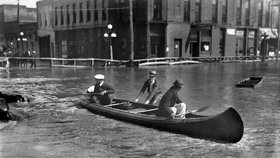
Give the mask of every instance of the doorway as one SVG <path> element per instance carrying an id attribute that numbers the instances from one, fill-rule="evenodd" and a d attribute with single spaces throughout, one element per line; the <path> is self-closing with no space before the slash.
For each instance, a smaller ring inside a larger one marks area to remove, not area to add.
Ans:
<path id="1" fill-rule="evenodd" d="M 199 46 L 197 42 L 191 42 L 190 45 L 190 56 L 195 57 L 199 57 Z"/>
<path id="2" fill-rule="evenodd" d="M 174 39 L 174 57 L 182 57 L 182 39 Z"/>
<path id="3" fill-rule="evenodd" d="M 39 49 L 40 57 L 51 57 L 50 50 L 50 36 L 45 36 L 43 37 L 39 37 Z"/>

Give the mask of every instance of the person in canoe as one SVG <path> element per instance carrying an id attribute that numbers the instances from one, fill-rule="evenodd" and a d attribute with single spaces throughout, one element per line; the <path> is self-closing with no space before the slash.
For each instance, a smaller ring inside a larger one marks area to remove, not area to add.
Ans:
<path id="1" fill-rule="evenodd" d="M 112 103 L 113 95 L 115 91 L 112 87 L 106 84 L 104 80 L 105 79 L 104 75 L 100 74 L 98 74 L 94 76 L 95 80 L 96 80 L 96 84 L 95 85 L 88 88 L 87 92 L 90 97 L 91 97 L 91 101 L 95 103 L 103 105 L 107 105 Z"/>
<path id="2" fill-rule="evenodd" d="M 183 86 L 183 82 L 181 79 L 177 79 L 173 84 L 173 85 L 163 96 L 160 101 L 157 115 L 161 117 L 175 118 L 179 118 L 183 119 L 185 118 L 186 108 L 186 104 L 182 102 L 178 95 L 178 93 L 181 89 Z"/>
<path id="3" fill-rule="evenodd" d="M 156 76 L 156 71 L 152 70 L 149 73 L 149 79 L 146 80 L 143 85 L 142 88 L 139 93 L 135 101 L 136 102 L 140 101 L 139 100 L 139 97 L 143 95 L 147 89 L 148 95 L 145 101 L 145 104 L 150 104 L 154 105 L 159 99 L 160 98 L 160 94 L 162 94 L 162 93 L 159 82 L 157 81 Z"/>
<path id="4" fill-rule="evenodd" d="M 9 107 L 5 99 L 4 98 L 0 98 L 0 120 L 2 121 L 6 121 L 11 120 L 11 118 L 8 111 L 9 109 Z"/>

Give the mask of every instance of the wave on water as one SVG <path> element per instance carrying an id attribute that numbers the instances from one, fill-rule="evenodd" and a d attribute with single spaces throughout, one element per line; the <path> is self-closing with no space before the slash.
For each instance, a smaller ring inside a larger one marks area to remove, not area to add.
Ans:
<path id="1" fill-rule="evenodd" d="M 12 126 L 15 126 L 17 123 L 17 121 L 9 121 L 7 122 L 0 122 L 0 131 Z"/>

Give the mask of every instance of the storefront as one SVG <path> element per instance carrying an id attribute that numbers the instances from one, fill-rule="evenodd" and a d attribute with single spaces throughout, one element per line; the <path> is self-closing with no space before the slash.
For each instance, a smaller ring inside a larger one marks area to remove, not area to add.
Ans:
<path id="1" fill-rule="evenodd" d="M 265 47 L 266 48 L 261 48 L 260 55 L 263 55 L 263 52 L 265 56 L 275 56 L 277 51 L 278 41 L 278 36 L 277 29 L 267 28 L 260 28 L 259 31 L 260 40 L 261 46 Z"/>

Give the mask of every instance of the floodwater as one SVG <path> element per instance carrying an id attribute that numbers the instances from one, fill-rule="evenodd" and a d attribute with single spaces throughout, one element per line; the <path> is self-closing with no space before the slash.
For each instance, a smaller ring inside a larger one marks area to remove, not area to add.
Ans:
<path id="1" fill-rule="evenodd" d="M 17 111 L 24 117 L 22 121 L 13 121 L 6 123 L 0 123 L 0 158 L 23 157 L 46 157 L 50 158 L 63 157 L 96 157 L 100 158 L 115 157 L 199 157 L 256 158 L 280 158 L 280 64 L 275 62 L 259 63 L 207 63 L 196 65 L 166 66 L 140 68 L 108 67 L 80 69 L 64 68 L 39 68 L 35 69 L 13 68 L 0 70 L 0 91 L 17 92 L 33 98 L 33 102 L 29 105 L 27 104 L 11 105 L 11 108 Z M 106 81 L 116 89 L 115 97 L 134 100 L 147 76 L 150 68 L 155 69 L 158 73 L 158 79 L 164 91 L 168 89 L 176 78 L 183 78 L 184 86 L 179 94 L 181 98 L 187 105 L 189 109 L 195 109 L 207 105 L 211 108 L 200 114 L 211 115 L 219 113 L 230 107 L 234 107 L 242 117 L 244 124 L 244 136 L 237 144 L 225 144 L 204 140 L 191 138 L 183 135 L 164 132 L 118 121 L 101 116 L 93 114 L 84 109 L 80 109 L 75 106 L 82 97 L 81 93 L 94 83 L 93 75 L 97 73 L 103 73 L 106 77 Z M 262 87 L 254 88 L 235 88 L 236 83 L 249 76 L 264 76 Z"/>

